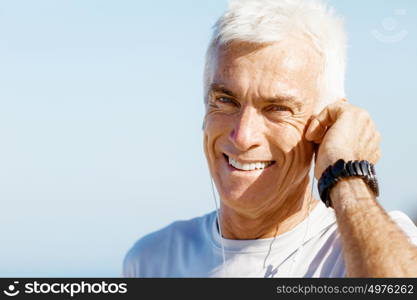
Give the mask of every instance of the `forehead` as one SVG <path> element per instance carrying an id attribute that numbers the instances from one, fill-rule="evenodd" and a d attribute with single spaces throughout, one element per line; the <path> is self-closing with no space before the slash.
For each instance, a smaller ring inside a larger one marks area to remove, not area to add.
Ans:
<path id="1" fill-rule="evenodd" d="M 233 42 L 224 46 L 220 46 L 217 53 L 217 62 L 214 71 L 213 83 L 224 86 L 232 90 L 236 93 L 252 93 L 256 92 L 260 97 L 264 94 L 283 93 L 292 94 L 292 96 L 302 97 L 309 96 L 317 90 L 317 79 L 322 68 L 322 59 L 320 55 L 312 46 L 310 42 L 297 39 L 288 39 L 283 41 L 269 44 L 253 44 L 245 42 Z"/>

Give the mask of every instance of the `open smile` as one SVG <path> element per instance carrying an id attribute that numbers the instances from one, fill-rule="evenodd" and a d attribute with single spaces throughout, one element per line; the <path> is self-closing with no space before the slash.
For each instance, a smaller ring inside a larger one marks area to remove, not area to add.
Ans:
<path id="1" fill-rule="evenodd" d="M 269 167 L 275 163 L 275 161 L 242 161 L 235 159 L 232 158 L 223 153 L 224 158 L 225 157 L 226 161 L 229 165 L 230 166 L 240 171 L 248 171 L 261 170 L 265 169 Z"/>

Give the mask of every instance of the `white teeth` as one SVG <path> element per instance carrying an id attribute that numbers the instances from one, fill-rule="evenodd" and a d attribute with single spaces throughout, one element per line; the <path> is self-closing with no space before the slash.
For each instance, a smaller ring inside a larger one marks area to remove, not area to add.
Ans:
<path id="1" fill-rule="evenodd" d="M 241 163 L 229 157 L 229 164 L 233 166 L 235 168 L 240 170 L 251 171 L 257 169 L 263 169 L 273 163 L 271 162 L 261 162 L 251 163 L 247 164 Z"/>

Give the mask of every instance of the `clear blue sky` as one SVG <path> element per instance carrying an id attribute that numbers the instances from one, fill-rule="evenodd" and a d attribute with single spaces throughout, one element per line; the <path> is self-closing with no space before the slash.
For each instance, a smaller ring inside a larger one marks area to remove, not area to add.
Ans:
<path id="1" fill-rule="evenodd" d="M 79 277 L 112 277 L 120 275 L 122 259 L 128 249 L 138 238 L 175 220 L 197 216 L 214 209 L 206 163 L 202 149 L 202 73 L 204 54 L 208 41 L 211 27 L 226 5 L 226 0 L 195 1 L 191 0 L 166 1 L 36 0 L 0 1 L 0 142 L 0 276 Z M 383 157 L 377 167 L 382 189 L 381 203 L 388 210 L 400 209 L 412 216 L 417 215 L 417 136 L 416 132 L 417 90 L 417 2 L 411 0 L 381 1 L 377 0 L 357 1 L 329 1 L 345 17 L 349 38 L 347 92 L 351 102 L 367 109 L 374 118 L 383 138 L 382 149 Z"/>

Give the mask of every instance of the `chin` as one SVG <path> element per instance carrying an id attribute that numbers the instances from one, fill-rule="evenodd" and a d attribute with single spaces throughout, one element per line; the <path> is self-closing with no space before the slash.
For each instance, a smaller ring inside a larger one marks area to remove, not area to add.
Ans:
<path id="1" fill-rule="evenodd" d="M 265 206 L 267 199 L 268 195 L 256 193 L 256 194 L 250 192 L 248 188 L 244 189 L 232 188 L 224 188 L 226 189 L 221 188 L 219 191 L 220 198 L 222 202 L 222 205 L 224 205 L 231 209 L 235 210 L 242 213 L 248 213 L 252 214 L 256 211 Z"/>

